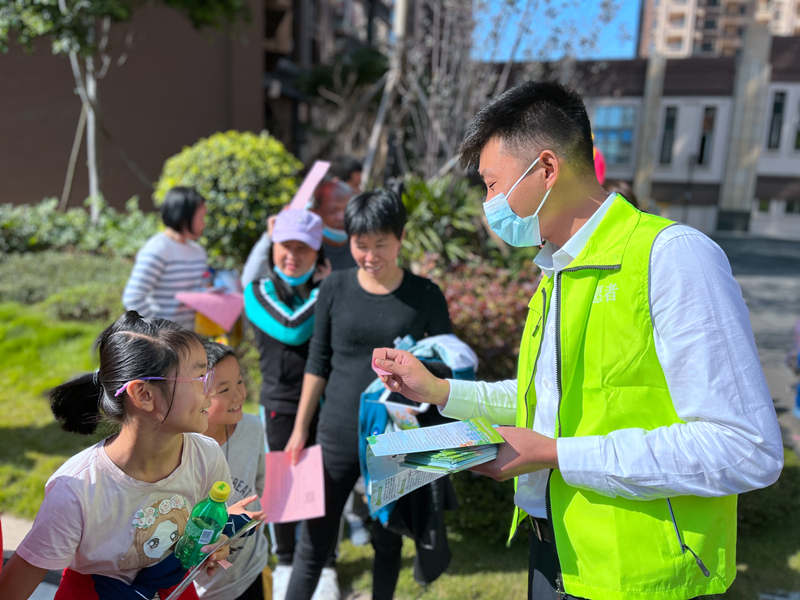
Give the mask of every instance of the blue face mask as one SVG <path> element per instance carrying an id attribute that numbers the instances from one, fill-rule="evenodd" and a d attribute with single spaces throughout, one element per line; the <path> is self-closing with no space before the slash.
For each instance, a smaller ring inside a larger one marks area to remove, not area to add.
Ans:
<path id="1" fill-rule="evenodd" d="M 312 277 L 316 269 L 317 265 L 315 263 L 308 272 L 298 277 L 291 277 L 282 272 L 276 264 L 274 268 L 275 273 L 285 282 L 291 287 L 296 287 L 304 284 Z"/>
<path id="2" fill-rule="evenodd" d="M 512 187 L 507 194 L 501 193 L 483 204 L 488 223 L 492 230 L 504 241 L 510 245 L 517 247 L 529 247 L 542 245 L 539 225 L 538 214 L 551 191 L 553 186 L 547 191 L 542 201 L 534 214 L 525 218 L 521 218 L 513 212 L 508 203 L 508 197 L 523 179 L 527 175 L 540 159 L 538 157 L 528 168 Z"/>
<path id="3" fill-rule="evenodd" d="M 323 231 L 323 237 L 332 242 L 338 244 L 348 241 L 349 237 L 346 232 L 347 231 L 332 228 L 324 224 Z"/>

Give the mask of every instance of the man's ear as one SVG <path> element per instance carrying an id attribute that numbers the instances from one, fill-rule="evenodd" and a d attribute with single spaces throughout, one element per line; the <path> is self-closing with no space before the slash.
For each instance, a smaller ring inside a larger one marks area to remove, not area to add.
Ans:
<path id="1" fill-rule="evenodd" d="M 145 412 L 152 412 L 156 410 L 156 398 L 154 393 L 154 389 L 152 385 L 140 380 L 135 380 L 128 385 L 127 393 L 130 400 L 134 407 Z"/>
<path id="2" fill-rule="evenodd" d="M 549 150 L 544 150 L 540 155 L 540 162 L 545 170 L 545 183 L 547 187 L 552 186 L 558 178 L 562 165 L 559 157 Z"/>

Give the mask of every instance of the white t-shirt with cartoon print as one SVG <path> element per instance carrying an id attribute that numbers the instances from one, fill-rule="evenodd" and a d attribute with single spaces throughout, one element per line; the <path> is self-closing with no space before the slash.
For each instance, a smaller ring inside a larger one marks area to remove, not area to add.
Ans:
<path id="1" fill-rule="evenodd" d="M 107 455 L 104 440 L 69 459 L 47 482 L 44 499 L 31 530 L 16 551 L 19 556 L 34 566 L 51 570 L 61 570 L 68 567 L 79 573 L 108 576 L 130 584 L 140 570 L 158 563 L 168 555 L 183 532 L 193 506 L 206 497 L 215 481 L 232 482 L 224 454 L 215 440 L 199 434 L 183 434 L 184 441 L 180 465 L 167 477 L 157 483 L 147 483 L 133 479 L 120 470 Z"/>

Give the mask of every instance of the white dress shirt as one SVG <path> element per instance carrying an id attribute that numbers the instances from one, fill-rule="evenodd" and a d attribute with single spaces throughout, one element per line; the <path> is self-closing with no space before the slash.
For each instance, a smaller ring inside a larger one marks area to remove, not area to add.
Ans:
<path id="1" fill-rule="evenodd" d="M 686 423 L 651 429 L 622 429 L 603 436 L 559 438 L 557 444 L 559 467 L 567 484 L 607 496 L 646 500 L 682 495 L 717 496 L 736 494 L 771 485 L 777 478 L 783 465 L 782 441 L 776 415 L 759 360 L 747 309 L 724 252 L 711 239 L 686 225 L 675 225 L 664 230 L 656 239 L 650 258 L 651 296 L 655 346 L 677 415 Z M 516 422 L 517 380 L 493 383 L 450 380 L 451 394 L 441 414 L 461 420 L 483 415 L 498 424 L 512 425 Z M 537 401 L 532 430 L 554 438 L 557 404 L 555 352 L 555 316 L 560 307 L 552 303 L 547 316 L 534 382 Z M 580 253 L 611 205 L 613 193 L 562 249 L 547 241 L 534 262 L 550 277 L 567 267 Z M 545 518 L 545 489 L 549 470 L 521 475 L 514 503 L 533 516 Z"/>

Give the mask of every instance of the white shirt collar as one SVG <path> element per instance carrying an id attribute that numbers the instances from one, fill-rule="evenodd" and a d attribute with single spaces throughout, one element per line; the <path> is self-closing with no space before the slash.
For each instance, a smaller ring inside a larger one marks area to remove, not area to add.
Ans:
<path id="1" fill-rule="evenodd" d="M 535 264 L 541 269 L 546 276 L 551 277 L 568 266 L 581 252 L 605 215 L 611 205 L 616 193 L 611 193 L 592 216 L 561 248 L 548 240 L 534 259 Z"/>

